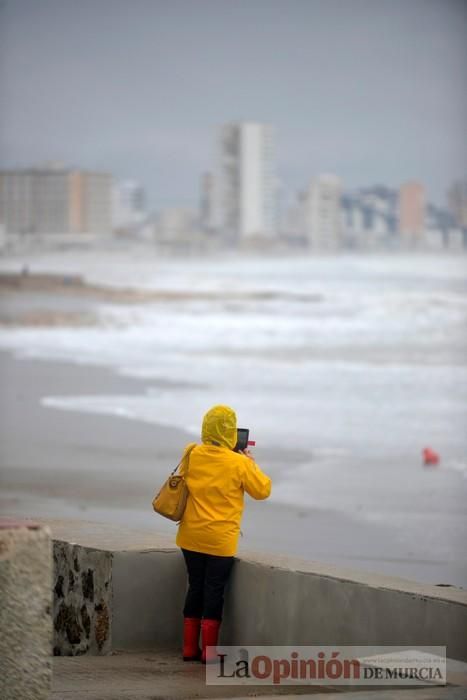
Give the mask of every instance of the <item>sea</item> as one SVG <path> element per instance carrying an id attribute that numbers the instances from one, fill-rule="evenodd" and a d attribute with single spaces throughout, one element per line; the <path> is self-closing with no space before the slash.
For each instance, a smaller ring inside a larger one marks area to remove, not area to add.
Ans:
<path id="1" fill-rule="evenodd" d="M 181 428 L 198 438 L 202 416 L 209 406 L 222 402 L 235 408 L 240 426 L 248 428 L 258 446 L 291 454 L 275 481 L 273 498 L 280 503 L 306 507 L 332 508 L 368 523 L 383 523 L 395 530 L 399 537 L 422 555 L 440 560 L 466 560 L 467 520 L 467 256 L 444 254 L 302 256 L 240 255 L 230 253 L 184 258 L 161 256 L 151 249 L 124 249 L 59 251 L 1 258 L 0 270 L 21 270 L 26 264 L 30 272 L 53 272 L 82 275 L 88 283 L 181 293 L 151 303 L 131 304 L 97 303 L 98 325 L 88 327 L 0 328 L 0 347 L 29 358 L 56 359 L 109 367 L 119 374 L 147 379 L 146 390 L 139 396 L 43 396 L 43 404 L 57 409 L 107 414 Z M 424 467 L 421 450 L 429 446 L 441 456 L 439 466 Z"/>

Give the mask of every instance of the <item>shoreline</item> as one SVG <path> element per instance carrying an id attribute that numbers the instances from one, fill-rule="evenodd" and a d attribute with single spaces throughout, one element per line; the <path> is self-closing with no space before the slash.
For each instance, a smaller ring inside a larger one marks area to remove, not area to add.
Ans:
<path id="1" fill-rule="evenodd" d="M 0 290 L 5 294 L 16 295 L 34 293 L 72 297 L 88 298 L 93 301 L 120 304 L 135 304 L 161 302 L 200 301 L 273 301 L 279 299 L 308 302 L 320 302 L 323 298 L 321 294 L 311 293 L 299 293 L 282 290 L 266 290 L 252 289 L 248 291 L 228 290 L 203 290 L 143 289 L 135 287 L 95 284 L 86 280 L 83 276 L 63 273 L 17 272 L 7 273 L 0 270 Z"/>
<path id="2" fill-rule="evenodd" d="M 3 389 L 1 402 L 0 449 L 2 492 L 0 503 L 2 514 L 32 517 L 75 517 L 169 533 L 175 538 L 176 526 L 153 513 L 151 501 L 156 489 L 163 481 L 183 448 L 194 437 L 180 430 L 114 416 L 61 410 L 44 407 L 39 400 L 47 393 L 60 395 L 138 393 L 144 390 L 146 379 L 120 376 L 110 368 L 43 359 L 20 359 L 9 351 L 0 351 L 0 374 Z M 246 499 L 239 549 L 298 556 L 302 558 L 392 575 L 435 584 L 465 585 L 464 573 L 447 563 L 404 555 L 392 532 L 382 524 L 366 522 L 336 510 L 301 507 L 272 501 L 260 502 Z M 278 452 L 263 448 L 255 451 L 258 464 L 277 481 L 289 451 Z"/>

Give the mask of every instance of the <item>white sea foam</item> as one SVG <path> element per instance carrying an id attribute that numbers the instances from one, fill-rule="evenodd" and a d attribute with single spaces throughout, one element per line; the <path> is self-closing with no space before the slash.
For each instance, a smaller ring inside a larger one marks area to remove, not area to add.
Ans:
<path id="1" fill-rule="evenodd" d="M 30 269 L 84 274 L 89 281 L 164 290 L 235 292 L 240 295 L 230 301 L 223 297 L 133 305 L 100 304 L 97 309 L 102 325 L 88 328 L 1 328 L 0 347 L 15 349 L 20 355 L 108 366 L 122 374 L 147 380 L 140 397 L 80 397 L 54 397 L 55 407 L 109 413 L 181 427 L 196 424 L 208 404 L 221 401 L 235 405 L 245 424 L 253 425 L 263 444 L 269 443 L 314 450 L 315 458 L 328 459 L 316 446 L 362 454 L 413 455 L 427 442 L 457 457 L 467 448 L 464 426 L 467 422 L 467 302 L 464 259 L 407 258 L 238 259 L 234 257 L 186 261 L 163 260 L 135 251 L 123 254 L 111 253 L 52 254 L 31 260 L 1 261 L 0 267 L 29 264 Z M 251 292 L 274 293 L 270 296 L 251 296 Z"/>
<path id="2" fill-rule="evenodd" d="M 50 410 L 83 411 L 181 428 L 197 439 L 201 416 L 210 405 L 221 402 L 235 406 L 241 424 L 250 427 L 259 447 L 281 448 L 274 467 L 273 500 L 304 508 L 337 510 L 377 526 L 385 522 L 400 542 L 397 550 L 407 557 L 459 561 L 465 548 L 467 468 L 467 259 L 463 257 L 408 257 L 245 259 L 227 256 L 218 259 L 185 261 L 163 260 L 139 251 L 98 253 L 78 252 L 25 259 L 0 259 L 0 269 L 19 269 L 28 263 L 30 270 L 82 274 L 92 282 L 147 289 L 221 292 L 217 297 L 133 305 L 100 304 L 97 309 L 101 325 L 84 328 L 0 328 L 0 346 L 24 356 L 110 367 L 121 375 L 138 377 L 142 392 L 129 395 L 45 396 L 41 403 Z M 420 450 L 428 444 L 441 453 L 441 463 L 437 469 L 424 469 Z"/>

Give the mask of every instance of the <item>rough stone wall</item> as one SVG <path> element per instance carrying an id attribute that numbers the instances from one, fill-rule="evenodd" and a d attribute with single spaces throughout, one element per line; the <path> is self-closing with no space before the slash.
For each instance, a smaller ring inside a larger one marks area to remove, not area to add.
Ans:
<path id="1" fill-rule="evenodd" d="M 61 541 L 54 541 L 53 553 L 54 569 L 53 592 L 54 603 L 53 608 L 54 634 L 53 651 L 54 655 L 106 654 L 111 652 L 112 607 L 112 553 L 76 545 Z"/>
<path id="2" fill-rule="evenodd" d="M 52 548 L 50 530 L 46 527 L 17 522 L 11 525 L 2 524 L 0 528 L 0 699 L 5 700 L 48 700 L 51 684 L 52 616 Z"/>

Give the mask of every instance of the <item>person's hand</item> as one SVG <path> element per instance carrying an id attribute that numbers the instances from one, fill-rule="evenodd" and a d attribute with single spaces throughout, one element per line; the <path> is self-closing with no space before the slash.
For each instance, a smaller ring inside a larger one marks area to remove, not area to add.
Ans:
<path id="1" fill-rule="evenodd" d="M 248 448 L 247 448 L 242 451 L 244 455 L 248 457 L 249 459 L 254 460 L 253 456 L 251 452 Z"/>

